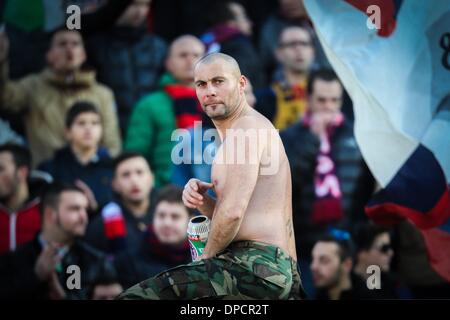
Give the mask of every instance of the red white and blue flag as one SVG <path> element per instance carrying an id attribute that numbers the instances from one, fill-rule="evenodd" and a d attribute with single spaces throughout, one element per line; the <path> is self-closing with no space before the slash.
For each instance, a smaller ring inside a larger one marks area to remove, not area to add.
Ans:
<path id="1" fill-rule="evenodd" d="M 431 265 L 444 278 L 450 282 L 450 1 L 444 0 L 423 1 L 417 0 L 305 0 L 305 6 L 315 27 L 319 39 L 330 62 L 353 100 L 355 119 L 355 137 L 368 166 L 382 188 L 366 207 L 366 213 L 377 222 L 393 223 L 406 218 L 421 230 L 426 244 Z"/>

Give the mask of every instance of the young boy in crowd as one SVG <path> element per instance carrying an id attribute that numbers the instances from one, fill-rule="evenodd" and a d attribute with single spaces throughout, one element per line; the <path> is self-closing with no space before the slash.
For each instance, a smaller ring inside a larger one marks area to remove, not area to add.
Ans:
<path id="1" fill-rule="evenodd" d="M 107 149 L 100 145 L 103 129 L 101 116 L 97 107 L 89 102 L 77 102 L 69 110 L 65 118 L 66 136 L 68 145 L 57 151 L 52 159 L 39 165 L 39 169 L 52 175 L 54 180 L 65 183 L 75 184 L 85 192 L 89 199 L 90 210 L 94 210 L 99 206 L 103 205 L 112 199 L 112 195 L 111 182 L 113 173 L 112 166 L 112 162 Z"/>

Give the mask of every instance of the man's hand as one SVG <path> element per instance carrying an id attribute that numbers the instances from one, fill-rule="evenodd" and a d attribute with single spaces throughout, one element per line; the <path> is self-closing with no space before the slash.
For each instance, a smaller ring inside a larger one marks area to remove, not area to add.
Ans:
<path id="1" fill-rule="evenodd" d="M 184 189 L 182 197 L 184 205 L 189 208 L 196 209 L 204 204 L 204 195 L 208 189 L 210 189 L 214 187 L 212 183 L 204 182 L 194 178 L 189 180 Z"/>
<path id="2" fill-rule="evenodd" d="M 51 243 L 45 246 L 41 252 L 36 262 L 34 270 L 36 274 L 41 281 L 48 281 L 50 280 L 55 269 L 56 264 L 59 262 L 59 258 L 56 254 L 58 247 L 56 244 Z"/>
<path id="3" fill-rule="evenodd" d="M 335 113 L 327 112 L 316 112 L 311 115 L 311 122 L 310 127 L 312 132 L 318 136 L 321 137 L 326 134 L 327 127 L 331 124 L 334 119 L 335 119 L 336 115 Z"/>
<path id="4" fill-rule="evenodd" d="M 4 30 L 0 30 L 0 63 L 4 62 L 7 59 L 9 50 L 9 41 L 7 36 Z"/>

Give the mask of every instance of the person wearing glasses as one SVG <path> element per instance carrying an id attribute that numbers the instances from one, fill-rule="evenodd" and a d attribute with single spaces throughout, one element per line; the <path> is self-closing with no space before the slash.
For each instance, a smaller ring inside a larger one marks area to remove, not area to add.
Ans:
<path id="1" fill-rule="evenodd" d="M 386 299 L 391 299 L 398 298 L 400 294 L 396 290 L 399 286 L 396 282 L 395 278 L 391 271 L 391 262 L 394 255 L 389 229 L 383 226 L 377 225 L 370 222 L 360 224 L 356 229 L 354 238 L 356 246 L 356 260 L 354 269 L 354 273 L 366 282 L 373 273 L 369 270 L 374 266 L 381 271 L 380 276 L 381 284 L 379 289 L 373 290 L 377 298 Z"/>
<path id="2" fill-rule="evenodd" d="M 257 91 L 256 97 L 257 99 L 256 109 L 269 119 L 277 129 L 282 130 L 291 125 L 297 122 L 299 118 L 305 114 L 307 103 L 306 87 L 308 75 L 315 59 L 315 50 L 313 44 L 313 31 L 309 28 L 292 25 L 284 28 L 280 33 L 275 54 L 280 66 L 279 70 L 274 73 L 272 85 L 268 88 Z"/>

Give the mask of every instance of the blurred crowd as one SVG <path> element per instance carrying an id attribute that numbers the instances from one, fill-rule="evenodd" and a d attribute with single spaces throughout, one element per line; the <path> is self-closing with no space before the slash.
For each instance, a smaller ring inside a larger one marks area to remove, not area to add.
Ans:
<path id="1" fill-rule="evenodd" d="M 0 298 L 51 299 L 112 299 L 128 287 L 168 269 L 191 261 L 186 232 L 189 219 L 198 213 L 182 205 L 182 188 L 191 177 L 210 182 L 210 164 L 203 162 L 175 164 L 172 159 L 174 129 L 186 129 L 193 136 L 215 128 L 203 112 L 195 94 L 193 69 L 197 60 L 207 53 L 222 52 L 235 57 L 249 82 L 246 97 L 249 104 L 269 119 L 279 131 L 291 166 L 295 237 L 303 285 L 310 299 L 357 299 L 450 298 L 450 286 L 430 268 L 422 235 L 407 221 L 391 227 L 376 225 L 365 216 L 364 207 L 378 187 L 364 161 L 353 134 L 352 102 L 327 61 L 301 0 L 207 0 L 6 0 L 1 2 L 0 15 L 3 26 L 0 35 Z M 74 4 L 81 8 L 81 30 L 66 29 L 66 8 Z M 201 148 L 190 148 L 192 158 L 215 152 L 220 141 L 203 141 Z M 73 280 L 70 266 L 79 266 L 81 278 L 74 288 L 67 287 Z"/>

